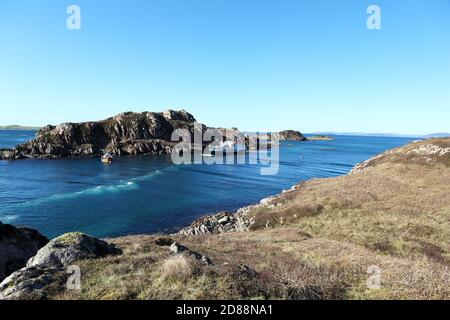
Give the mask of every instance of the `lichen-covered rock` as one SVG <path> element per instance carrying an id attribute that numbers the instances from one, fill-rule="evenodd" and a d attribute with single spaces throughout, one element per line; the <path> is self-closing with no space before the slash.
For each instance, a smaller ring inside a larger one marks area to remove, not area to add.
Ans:
<path id="1" fill-rule="evenodd" d="M 171 141 L 171 134 L 177 129 L 187 129 L 193 136 L 195 129 L 195 118 L 185 110 L 177 111 L 169 110 L 161 113 L 147 112 L 138 113 L 126 112 L 98 122 L 66 123 L 55 126 L 49 125 L 40 129 L 37 133 L 35 138 L 12 149 L 0 149 L 0 160 L 12 160 L 26 158 L 50 158 L 90 156 L 110 152 L 117 156 L 130 154 L 132 155 L 170 153 L 178 141 Z M 201 127 L 203 131 L 207 127 Z"/>
<path id="2" fill-rule="evenodd" d="M 47 244 L 48 239 L 35 230 L 21 227 L 15 227 L 11 225 L 3 224 L 0 221 L 0 281 L 13 272 L 25 266 L 29 258 L 35 255 L 38 250 Z"/>
<path id="3" fill-rule="evenodd" d="M 27 267 L 35 266 L 52 267 L 58 267 L 67 266 L 78 260 L 101 257 L 112 254 L 119 254 L 120 250 L 104 241 L 92 237 L 82 233 L 75 232 L 73 233 L 68 233 L 52 240 L 45 246 L 38 251 L 37 254 L 28 261 Z"/>
<path id="4" fill-rule="evenodd" d="M 3 280 L 0 284 L 0 299 L 36 299 L 45 298 L 48 292 L 65 290 L 65 284 L 69 275 L 66 268 L 79 260 L 97 258 L 112 254 L 119 254 L 121 251 L 114 246 L 105 242 L 82 233 L 75 232 L 65 234 L 52 240 L 39 250 L 35 256 L 29 259 L 26 267 L 16 271 Z"/>
<path id="5" fill-rule="evenodd" d="M 48 268 L 40 266 L 35 266 L 31 267 L 25 267 L 13 273 L 2 281 L 0 284 L 0 300 L 25 299 L 40 299 L 46 296 L 46 292 L 58 290 L 59 291 L 64 290 L 64 283 L 66 282 L 69 275 L 61 269 L 57 268 Z"/>

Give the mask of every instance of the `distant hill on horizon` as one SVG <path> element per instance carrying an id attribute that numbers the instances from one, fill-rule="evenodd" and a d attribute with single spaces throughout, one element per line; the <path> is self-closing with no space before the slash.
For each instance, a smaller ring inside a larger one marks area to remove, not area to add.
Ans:
<path id="1" fill-rule="evenodd" d="M 353 132 L 315 132 L 311 133 L 305 133 L 305 135 L 313 135 L 317 134 L 324 135 L 341 135 L 358 136 L 391 137 L 417 138 L 441 138 L 450 137 L 450 133 L 435 133 L 423 135 L 419 134 L 407 134 L 385 133 L 373 133 Z"/>
<path id="2" fill-rule="evenodd" d="M 429 138 L 441 138 L 450 137 L 450 133 L 431 133 L 433 134 L 429 134 L 422 137 Z"/>
<path id="3" fill-rule="evenodd" d="M 359 136 L 363 136 L 394 137 L 417 138 L 421 138 L 425 136 L 417 134 L 406 134 L 386 133 L 375 133 L 355 132 L 335 132 L 329 131 L 331 132 L 320 132 L 304 133 L 307 135 L 340 135 Z"/>
<path id="4" fill-rule="evenodd" d="M 11 125 L 7 125 L 3 126 L 0 126 L 0 130 L 38 130 L 41 128 L 39 127 L 29 126 Z"/>

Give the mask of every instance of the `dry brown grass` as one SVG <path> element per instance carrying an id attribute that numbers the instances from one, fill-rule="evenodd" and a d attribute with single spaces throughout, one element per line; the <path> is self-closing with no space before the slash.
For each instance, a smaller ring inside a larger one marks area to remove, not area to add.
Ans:
<path id="1" fill-rule="evenodd" d="M 165 260 L 161 267 L 160 273 L 162 281 L 178 281 L 185 282 L 189 280 L 193 275 L 193 268 L 191 264 L 184 255 L 177 255 L 176 256 L 169 258 Z"/>
<path id="2" fill-rule="evenodd" d="M 80 262 L 82 273 L 82 292 L 70 291 L 51 297 L 58 299 L 324 299 L 445 299 L 450 298 L 450 273 L 447 266 L 424 256 L 417 258 L 397 258 L 354 244 L 320 238 L 310 238 L 296 227 L 282 227 L 269 230 L 219 235 L 208 235 L 196 237 L 176 236 L 174 240 L 179 241 L 196 251 L 209 256 L 213 262 L 214 266 L 206 266 L 183 256 L 170 254 L 168 248 L 154 245 L 155 236 L 118 238 L 114 242 L 124 251 L 124 255 Z M 368 278 L 367 268 L 372 265 L 377 265 L 382 271 L 382 289 L 367 289 L 366 282 Z M 246 272 L 242 265 L 248 266 L 257 273 Z"/>
<path id="3" fill-rule="evenodd" d="M 251 215 L 255 218 L 254 230 L 277 227 L 284 225 L 295 225 L 308 234 L 362 245 L 379 251 L 402 256 L 424 254 L 435 260 L 450 262 L 450 199 L 446 186 L 450 185 L 450 168 L 442 166 L 432 169 L 419 165 L 407 165 L 385 163 L 350 175 L 329 179 L 316 179 L 304 183 L 296 190 L 286 193 L 274 201 L 275 208 L 270 209 L 266 207 L 258 208 Z"/>

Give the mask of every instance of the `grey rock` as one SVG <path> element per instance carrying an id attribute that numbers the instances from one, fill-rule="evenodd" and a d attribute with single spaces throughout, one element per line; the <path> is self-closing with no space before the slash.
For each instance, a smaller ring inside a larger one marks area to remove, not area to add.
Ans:
<path id="1" fill-rule="evenodd" d="M 35 230 L 21 227 L 15 227 L 11 225 L 3 224 L 0 221 L 0 281 L 13 272 L 25 266 L 29 258 L 35 255 L 37 251 L 48 243 L 48 239 Z"/>
<path id="2" fill-rule="evenodd" d="M 188 248 L 176 242 L 174 242 L 170 247 L 170 251 L 176 254 L 179 253 L 190 250 Z"/>
<path id="3" fill-rule="evenodd" d="M 103 241 L 84 234 L 75 232 L 66 234 L 52 240 L 39 250 L 35 256 L 29 259 L 27 265 L 23 268 L 13 273 L 3 280 L 0 285 L 0 299 L 33 299 L 45 297 L 48 290 L 66 290 L 64 285 L 67 280 L 69 274 L 66 272 L 66 268 L 78 260 L 103 257 L 112 254 L 119 254 L 121 251 L 114 246 Z"/>
<path id="4" fill-rule="evenodd" d="M 179 234 L 188 235 L 213 234 L 217 234 L 222 233 L 240 231 L 248 231 L 253 222 L 253 220 L 246 217 L 248 210 L 244 210 L 247 208 L 242 208 L 234 213 L 226 212 L 220 212 L 216 214 L 208 216 L 203 217 L 195 221 L 189 226 L 183 229 L 178 232 Z"/>
<path id="5" fill-rule="evenodd" d="M 184 254 L 195 260 L 199 261 L 207 265 L 213 265 L 212 261 L 206 256 L 191 250 L 185 246 L 182 245 L 176 242 L 174 242 L 170 247 L 170 251 L 176 254 Z"/>
<path id="6" fill-rule="evenodd" d="M 68 233 L 52 240 L 45 246 L 38 251 L 37 254 L 28 261 L 27 267 L 35 266 L 52 267 L 58 267 L 67 266 L 78 260 L 84 259 L 104 257 L 104 256 L 114 254 L 119 254 L 121 251 L 114 246 L 103 241 L 89 236 L 85 234 L 74 232 L 76 233 Z"/>
<path id="7" fill-rule="evenodd" d="M 50 289 L 49 286 L 53 284 L 53 290 L 64 290 L 64 283 L 66 282 L 69 275 L 61 269 L 55 268 L 48 268 L 40 266 L 34 266 L 32 267 L 25 267 L 13 273 L 2 281 L 0 284 L 0 300 L 25 299 L 40 299 L 45 297 L 45 292 Z"/>

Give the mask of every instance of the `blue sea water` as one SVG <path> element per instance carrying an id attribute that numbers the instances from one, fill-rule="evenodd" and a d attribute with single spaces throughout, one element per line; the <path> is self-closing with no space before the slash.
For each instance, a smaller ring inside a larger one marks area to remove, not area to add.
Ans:
<path id="1" fill-rule="evenodd" d="M 80 231 L 100 237 L 159 232 L 170 232 L 186 225 L 200 216 L 223 210 L 233 210 L 256 202 L 265 197 L 276 194 L 301 181 L 318 177 L 329 177 L 346 174 L 357 163 L 390 148 L 406 144 L 413 139 L 393 137 L 335 136 L 335 141 L 282 142 L 280 146 L 279 172 L 275 175 L 264 176 L 260 174 L 261 165 L 242 164 L 238 165 L 209 165 L 203 164 L 173 165 L 169 156 L 128 156 L 117 158 L 112 165 L 104 165 L 96 158 L 41 160 L 0 161 L 0 221 L 35 228 L 50 238 L 70 231 Z M 0 131 L 0 148 L 9 147 L 27 140 L 35 134 L 31 131 Z"/>
<path id="2" fill-rule="evenodd" d="M 8 148 L 25 142 L 31 139 L 35 136 L 35 131 L 27 130 L 0 130 L 0 148 Z"/>

